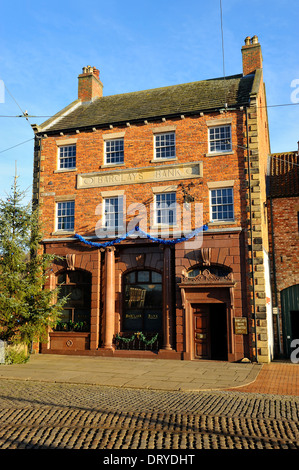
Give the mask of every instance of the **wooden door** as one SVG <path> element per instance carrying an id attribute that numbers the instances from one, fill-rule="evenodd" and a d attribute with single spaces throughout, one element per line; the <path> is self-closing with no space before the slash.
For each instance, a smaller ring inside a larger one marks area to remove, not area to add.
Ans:
<path id="1" fill-rule="evenodd" d="M 194 350 L 195 358 L 210 359 L 211 355 L 210 328 L 210 324 L 209 305 L 200 304 L 202 305 L 195 304 L 193 307 L 194 337 Z"/>

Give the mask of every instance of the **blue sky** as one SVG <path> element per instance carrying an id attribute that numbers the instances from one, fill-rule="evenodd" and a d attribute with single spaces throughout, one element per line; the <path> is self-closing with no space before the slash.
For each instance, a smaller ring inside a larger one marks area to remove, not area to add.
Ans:
<path id="1" fill-rule="evenodd" d="M 147 2 L 132 0 L 123 1 L 119 0 L 51 1 L 24 1 L 2 2 L 0 18 L 0 78 L 6 86 L 4 102 L 0 102 L 0 116 L 15 116 L 26 110 L 32 116 L 51 116 L 77 98 L 77 78 L 83 66 L 90 65 L 100 69 L 100 77 L 104 85 L 104 96 L 194 81 L 223 76 L 220 10 L 220 0 L 163 0 Z M 262 47 L 268 108 L 271 148 L 272 152 L 297 150 L 299 113 L 299 105 L 293 104 L 294 100 L 299 102 L 299 87 L 298 30 L 299 0 L 222 0 L 225 70 L 226 76 L 242 72 L 241 48 L 246 36 L 257 35 Z M 16 160 L 20 187 L 27 190 L 30 198 L 31 193 L 33 162 L 33 132 L 28 121 L 22 118 L 0 117 L 0 197 L 10 190 L 15 171 Z M 29 118 L 30 123 L 41 123 L 47 118 Z M 291 103 L 291 106 L 274 106 Z"/>

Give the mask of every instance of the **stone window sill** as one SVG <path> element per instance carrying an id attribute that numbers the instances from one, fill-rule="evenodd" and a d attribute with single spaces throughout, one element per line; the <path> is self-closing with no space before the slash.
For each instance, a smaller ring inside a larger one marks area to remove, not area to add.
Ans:
<path id="1" fill-rule="evenodd" d="M 59 173 L 72 172 L 76 172 L 77 170 L 77 168 L 66 168 L 64 169 L 58 169 L 53 171 L 53 173 Z"/>
<path id="2" fill-rule="evenodd" d="M 114 164 L 104 164 L 99 167 L 102 168 L 109 168 L 120 167 L 124 167 L 125 165 L 125 163 L 116 163 Z"/>
<path id="3" fill-rule="evenodd" d="M 62 230 L 58 230 L 56 231 L 51 233 L 51 235 L 74 235 L 75 233 L 75 231 L 68 231 Z"/>
<path id="4" fill-rule="evenodd" d="M 238 223 L 234 220 L 229 220 L 231 221 L 212 221 L 208 223 L 209 227 L 215 226 L 218 225 L 235 225 Z"/>
<path id="5" fill-rule="evenodd" d="M 177 161 L 178 159 L 177 157 L 174 157 L 170 158 L 164 158 L 154 159 L 150 160 L 150 163 L 164 163 L 170 161 Z"/>
<path id="6" fill-rule="evenodd" d="M 207 157 L 224 156 L 225 154 L 225 156 L 229 155 L 233 155 L 235 153 L 232 151 L 226 151 L 228 152 L 223 152 L 207 153 L 204 155 Z"/>

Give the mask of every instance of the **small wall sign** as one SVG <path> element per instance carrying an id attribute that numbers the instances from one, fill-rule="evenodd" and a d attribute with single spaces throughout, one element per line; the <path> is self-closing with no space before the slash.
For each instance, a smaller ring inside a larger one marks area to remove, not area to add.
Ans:
<path id="1" fill-rule="evenodd" d="M 248 332 L 247 322 L 247 318 L 241 317 L 235 317 L 234 320 L 234 324 L 235 334 L 247 334 Z"/>

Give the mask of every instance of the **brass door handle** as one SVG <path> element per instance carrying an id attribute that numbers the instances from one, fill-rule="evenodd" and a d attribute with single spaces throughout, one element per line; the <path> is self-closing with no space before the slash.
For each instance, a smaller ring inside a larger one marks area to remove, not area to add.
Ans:
<path id="1" fill-rule="evenodd" d="M 200 333 L 196 333 L 196 339 L 206 339 L 207 335 L 205 334 Z"/>

